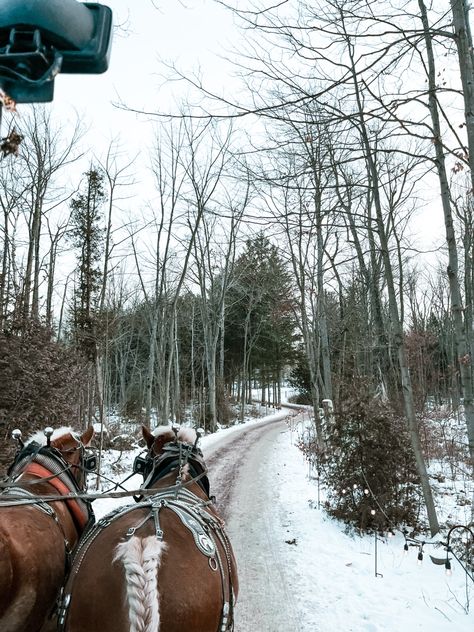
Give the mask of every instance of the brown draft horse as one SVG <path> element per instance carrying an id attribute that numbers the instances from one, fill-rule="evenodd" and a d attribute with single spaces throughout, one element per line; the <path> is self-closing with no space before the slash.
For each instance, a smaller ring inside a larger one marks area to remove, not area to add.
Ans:
<path id="1" fill-rule="evenodd" d="M 77 551 L 70 576 L 65 588 L 60 628 L 72 632 L 227 632 L 233 630 L 233 609 L 238 591 L 237 571 L 234 556 L 220 519 L 209 497 L 209 486 L 205 467 L 194 430 L 160 427 L 153 433 L 143 426 L 143 435 L 148 447 L 147 458 L 136 458 L 134 469 L 145 476 L 144 488 L 153 494 L 144 493 L 137 505 L 121 507 L 99 520 L 82 541 Z"/>
<path id="2" fill-rule="evenodd" d="M 68 494 L 82 491 L 85 485 L 84 450 L 90 443 L 94 432 L 91 427 L 80 436 L 67 429 L 53 430 L 49 428 L 44 431 L 48 441 L 39 433 L 25 444 L 21 443 L 21 432 L 15 431 L 21 447 L 9 472 L 9 478 L 0 495 L 0 631 L 5 632 L 37 632 L 53 624 L 46 622 L 54 606 L 65 577 L 68 558 L 80 535 L 93 516 L 89 503 L 78 500 L 46 502 L 40 498 Z"/>

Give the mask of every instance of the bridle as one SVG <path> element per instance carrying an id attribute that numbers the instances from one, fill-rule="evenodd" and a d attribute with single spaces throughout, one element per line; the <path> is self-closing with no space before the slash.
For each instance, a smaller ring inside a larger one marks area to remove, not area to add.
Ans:
<path id="1" fill-rule="evenodd" d="M 150 447 L 144 456 L 140 455 L 135 458 L 133 466 L 133 473 L 142 475 L 144 479 L 143 487 L 149 489 L 159 480 L 175 469 L 178 469 L 177 480 L 177 486 L 182 480 L 182 474 L 186 464 L 190 471 L 192 482 L 197 482 L 209 498 L 210 496 L 210 487 L 207 475 L 207 468 L 204 461 L 202 451 L 197 447 L 196 443 L 192 444 L 176 439 L 169 442 L 164 445 L 160 454 L 156 455 L 153 450 L 153 446 Z"/>

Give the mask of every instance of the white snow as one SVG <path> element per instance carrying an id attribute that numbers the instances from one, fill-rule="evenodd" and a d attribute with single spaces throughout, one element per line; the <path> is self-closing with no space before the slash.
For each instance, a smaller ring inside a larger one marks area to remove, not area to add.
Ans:
<path id="1" fill-rule="evenodd" d="M 274 604 L 279 608 L 290 607 L 299 611 L 300 632 L 471 632 L 474 628 L 474 606 L 469 610 L 469 601 L 474 595 L 474 586 L 456 560 L 452 560 L 453 575 L 447 578 L 444 566 L 436 566 L 430 561 L 429 553 L 443 558 L 443 550 L 426 550 L 422 566 L 417 565 L 417 549 L 411 547 L 407 555 L 403 551 L 404 538 L 399 535 L 389 539 L 378 538 L 377 570 L 380 576 L 375 577 L 375 536 L 351 536 L 344 533 L 344 525 L 329 518 L 318 504 L 317 482 L 312 476 L 307 462 L 295 443 L 298 439 L 298 424 L 293 421 L 285 432 L 280 433 L 272 454 L 273 481 L 278 480 L 277 504 L 274 509 L 273 531 L 275 554 L 282 559 L 293 589 L 292 604 Z M 106 454 L 107 470 L 111 478 L 119 480 L 131 471 L 133 460 L 140 449 L 120 454 L 121 459 L 113 465 L 120 453 L 111 451 Z M 222 439 L 242 430 L 242 426 L 238 425 L 201 439 L 204 454 Z M 130 503 L 130 499 L 122 499 L 119 503 L 115 500 L 101 500 L 93 504 L 98 519 L 118 504 Z M 281 420 L 288 412 L 279 411 L 261 420 L 253 420 L 247 423 L 257 424 L 270 419 Z M 142 477 L 135 476 L 126 483 L 128 489 L 138 488 Z M 270 629 L 236 630 L 236 632 L 283 632 Z M 262 583 L 270 579 L 262 577 Z"/>
<path id="2" fill-rule="evenodd" d="M 279 473 L 279 501 L 285 509 L 286 521 L 280 524 L 280 535 L 275 543 L 286 560 L 287 568 L 294 577 L 294 599 L 303 617 L 301 630 L 323 632 L 418 632 L 471 632 L 474 628 L 474 612 L 466 613 L 469 594 L 472 600 L 474 586 L 457 563 L 452 561 L 453 575 L 446 578 L 444 567 L 432 563 L 426 550 L 421 567 L 417 562 L 417 549 L 411 547 L 407 556 L 403 552 L 404 538 L 400 536 L 377 542 L 378 558 L 378 570 L 383 576 L 375 577 L 374 536 L 350 536 L 343 533 L 344 526 L 327 517 L 322 509 L 317 509 L 317 489 L 315 480 L 310 480 L 308 464 L 299 450 L 291 442 L 292 432 L 288 432 L 280 435 L 274 455 L 275 472 Z M 443 557 L 443 553 L 437 551 L 436 556 Z M 296 544 L 285 543 L 294 539 Z"/>

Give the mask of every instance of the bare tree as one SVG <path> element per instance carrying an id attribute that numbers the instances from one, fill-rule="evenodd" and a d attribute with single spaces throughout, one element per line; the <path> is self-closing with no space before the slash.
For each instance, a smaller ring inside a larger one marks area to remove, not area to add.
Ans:
<path id="1" fill-rule="evenodd" d="M 0 330 L 3 330 L 9 314 L 17 315 L 21 281 L 18 274 L 17 249 L 16 244 L 21 215 L 21 201 L 28 186 L 24 178 L 24 173 L 19 162 L 15 160 L 3 160 L 0 164 L 0 202 L 2 213 L 1 238 L 0 305 Z"/>
<path id="2" fill-rule="evenodd" d="M 67 200 L 70 194 L 64 192 L 64 188 L 56 185 L 58 173 L 80 157 L 76 148 L 80 135 L 79 123 L 75 127 L 65 143 L 63 129 L 53 127 L 51 116 L 43 109 L 34 106 L 21 126 L 21 131 L 25 138 L 18 160 L 22 162 L 28 184 L 23 196 L 22 205 L 25 210 L 25 222 L 28 233 L 28 237 L 22 293 L 22 317 L 39 317 L 39 299 L 40 273 L 42 257 L 41 250 L 42 224 L 44 216 L 59 204 Z"/>
<path id="3" fill-rule="evenodd" d="M 224 336 L 226 297 L 234 266 L 238 233 L 243 215 L 249 198 L 249 184 L 243 192 L 234 191 L 232 196 L 235 201 L 229 199 L 226 207 L 223 200 L 218 203 L 220 207 L 204 215 L 202 225 L 195 242 L 194 257 L 196 276 L 201 296 L 200 313 L 203 332 L 206 361 L 209 409 L 211 428 L 216 430 L 218 421 L 224 422 Z M 220 222 L 218 213 L 225 216 Z M 218 345 L 221 340 L 220 353 L 218 355 Z M 228 213 L 221 213 L 225 207 Z"/>

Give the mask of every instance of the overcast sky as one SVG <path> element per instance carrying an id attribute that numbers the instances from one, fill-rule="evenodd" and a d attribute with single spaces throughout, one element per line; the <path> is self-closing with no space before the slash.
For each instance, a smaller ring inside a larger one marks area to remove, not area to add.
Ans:
<path id="1" fill-rule="evenodd" d="M 55 121 L 63 126 L 65 137 L 73 128 L 72 122 L 78 113 L 88 131 L 84 140 L 85 160 L 93 161 L 95 156 L 102 157 L 112 139 L 118 138 L 129 157 L 139 154 L 136 169 L 136 179 L 141 187 L 128 207 L 137 213 L 155 193 L 151 178 L 147 171 L 149 149 L 153 144 L 155 119 L 119 109 L 114 104 L 122 102 L 131 107 L 151 112 L 176 110 L 179 99 L 189 88 L 182 83 L 165 81 L 165 62 L 175 65 L 187 76 L 199 71 L 204 83 L 215 91 L 230 94 L 234 97 L 239 84 L 233 76 L 232 64 L 220 58 L 229 50 L 244 48 L 244 32 L 235 26 L 232 14 L 213 0 L 104 0 L 113 9 L 115 26 L 109 70 L 101 75 L 58 75 L 55 82 L 55 97 L 52 105 Z M 440 234 L 439 222 L 432 219 L 429 225 L 430 233 Z M 77 168 L 81 171 L 73 178 L 77 181 L 87 167 L 84 162 Z M 421 226 L 418 221 L 415 231 L 427 232 L 426 222 Z M 436 214 L 435 220 L 442 220 L 441 214 Z M 239 8 L 246 0 L 239 0 Z"/>
<path id="2" fill-rule="evenodd" d="M 173 103 L 184 91 L 184 84 L 165 82 L 163 61 L 175 64 L 183 71 L 189 74 L 198 69 L 207 84 L 220 88 L 232 80 L 227 63 L 219 59 L 219 54 L 232 45 L 238 35 L 230 13 L 211 0 L 188 0 L 184 3 L 174 0 L 110 0 L 103 3 L 111 7 L 114 13 L 114 23 L 118 26 L 114 34 L 109 71 L 102 75 L 60 75 L 56 78 L 54 109 L 68 118 L 74 108 L 80 112 L 94 136 L 94 142 L 100 145 L 118 133 L 132 143 L 135 137 L 145 139 L 149 136 L 149 125 L 146 119 L 117 109 L 113 104 L 122 101 L 133 107 L 150 111 L 173 109 Z"/>

